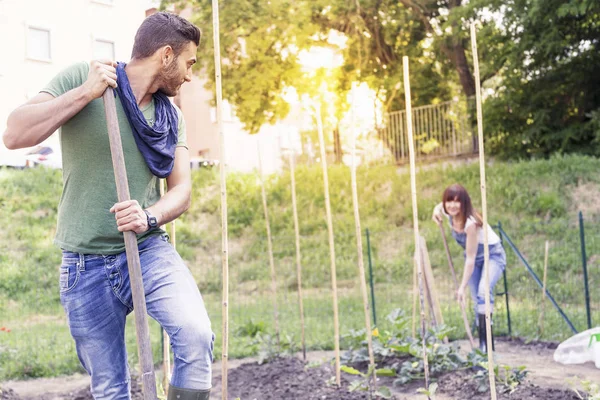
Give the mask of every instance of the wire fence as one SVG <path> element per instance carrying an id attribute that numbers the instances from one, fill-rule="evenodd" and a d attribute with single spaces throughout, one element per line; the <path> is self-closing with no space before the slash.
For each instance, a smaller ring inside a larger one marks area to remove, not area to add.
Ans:
<path id="1" fill-rule="evenodd" d="M 495 288 L 494 331 L 496 335 L 512 335 L 530 339 L 563 340 L 573 333 L 567 321 L 544 295 L 531 272 L 543 280 L 544 242 L 550 240 L 546 288 L 575 329 L 581 332 L 589 326 L 585 299 L 589 297 L 589 318 L 592 325 L 600 319 L 600 268 L 600 244 L 598 223 L 589 220 L 581 236 L 578 217 L 561 223 L 511 226 L 502 226 L 500 230 L 507 256 L 506 283 L 501 279 Z M 58 300 L 58 273 L 39 271 L 37 280 L 26 284 L 38 288 L 25 302 L 7 302 L 0 310 L 0 378 L 46 375 L 68 373 L 80 368 L 62 309 Z M 230 357 L 237 358 L 256 354 L 260 345 L 255 333 L 274 336 L 274 311 L 266 240 L 254 240 L 230 249 Z M 391 231 L 371 232 L 362 236 L 366 274 L 372 311 L 369 316 L 380 330 L 387 329 L 386 315 L 398 307 L 411 316 L 414 302 L 413 273 L 414 243 L 412 229 L 399 228 Z M 327 234 L 301 237 L 303 297 L 308 350 L 332 349 L 334 342 L 332 294 Z M 276 302 L 282 339 L 300 345 L 300 322 L 294 237 L 275 236 L 273 242 L 277 279 Z M 344 335 L 364 328 L 365 322 L 357 263 L 355 235 L 335 235 L 340 329 L 344 348 Z M 220 357 L 221 287 L 219 252 L 205 243 L 181 241 L 182 252 L 201 289 L 216 335 L 215 356 Z M 436 290 L 445 324 L 454 327 L 453 339 L 466 338 L 460 309 L 455 299 L 455 289 L 438 227 L 431 223 L 422 228 L 430 257 Z M 152 344 L 156 362 L 161 358 L 161 328 L 151 320 Z M 131 317 L 127 325 L 126 339 L 132 364 L 137 360 L 133 325 Z M 461 248 L 449 239 L 450 248 L 459 278 L 464 260 Z M 191 252 L 191 248 L 212 255 L 208 258 Z M 581 237 L 585 239 L 586 256 L 582 258 Z M 587 292 L 582 260 L 587 262 Z M 469 320 L 474 321 L 472 306 L 468 306 Z M 543 331 L 540 318 L 542 303 L 544 307 Z"/>

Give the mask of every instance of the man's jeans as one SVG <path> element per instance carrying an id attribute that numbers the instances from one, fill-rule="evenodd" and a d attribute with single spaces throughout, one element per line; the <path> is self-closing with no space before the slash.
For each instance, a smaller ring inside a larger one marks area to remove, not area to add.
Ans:
<path id="1" fill-rule="evenodd" d="M 131 289 L 125 252 L 115 255 L 87 255 L 64 251 L 60 272 L 60 298 L 66 313 L 71 334 L 75 340 L 78 357 L 84 367 L 91 376 L 91 388 L 94 399 L 130 399 L 130 380 L 124 334 L 126 317 L 133 309 Z M 211 388 L 211 370 L 214 337 L 203 301 L 193 277 L 174 248 L 167 241 L 166 236 L 154 236 L 141 243 L 139 249 L 145 295 L 148 314 L 161 324 L 169 336 L 174 354 L 174 368 L 171 384 L 180 388 L 204 390 Z"/>

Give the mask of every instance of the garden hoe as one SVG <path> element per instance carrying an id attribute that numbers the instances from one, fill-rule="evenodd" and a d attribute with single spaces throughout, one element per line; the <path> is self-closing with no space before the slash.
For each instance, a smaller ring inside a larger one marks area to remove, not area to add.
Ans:
<path id="1" fill-rule="evenodd" d="M 141 272 L 141 268 L 136 234 L 132 231 L 125 231 L 124 236 L 126 248 L 126 253 L 135 313 L 135 321 L 138 352 L 141 368 L 144 400 L 157 400 L 156 384 L 153 366 L 152 354 L 144 291 Z M 109 86 L 103 96 L 111 153 L 119 202 L 130 200 L 130 196 L 120 132 L 117 117 L 114 91 Z"/>

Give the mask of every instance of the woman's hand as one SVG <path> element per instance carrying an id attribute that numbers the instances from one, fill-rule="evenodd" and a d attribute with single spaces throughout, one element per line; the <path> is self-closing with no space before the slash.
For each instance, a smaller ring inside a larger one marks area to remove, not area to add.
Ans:
<path id="1" fill-rule="evenodd" d="M 442 207 L 443 207 L 442 203 L 439 203 L 439 204 L 435 206 L 433 212 L 432 216 L 432 220 L 439 225 L 440 224 L 442 224 L 443 218 Z"/>
<path id="2" fill-rule="evenodd" d="M 464 305 L 465 299 L 464 297 L 465 287 L 461 285 L 458 289 L 456 295 L 459 303 Z"/>

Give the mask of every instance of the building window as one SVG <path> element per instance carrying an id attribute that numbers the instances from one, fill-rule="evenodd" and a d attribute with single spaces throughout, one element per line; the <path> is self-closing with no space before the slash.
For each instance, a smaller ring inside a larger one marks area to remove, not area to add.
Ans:
<path id="1" fill-rule="evenodd" d="M 31 59 L 43 61 L 51 61 L 51 46 L 50 29 L 29 26 L 27 29 L 27 57 Z"/>
<path id="2" fill-rule="evenodd" d="M 115 60 L 115 47 L 114 42 L 106 40 L 96 39 L 94 42 L 93 55 L 94 59 L 102 59 Z"/>

